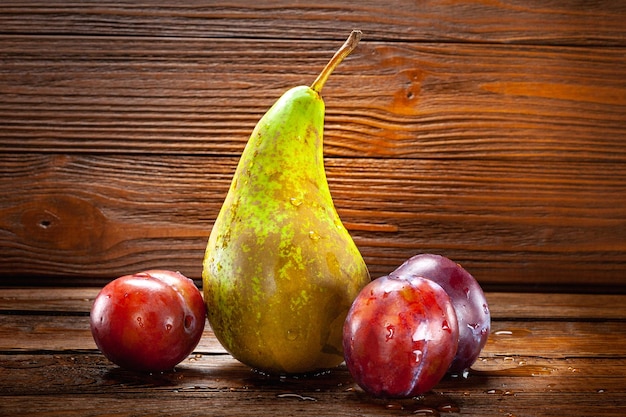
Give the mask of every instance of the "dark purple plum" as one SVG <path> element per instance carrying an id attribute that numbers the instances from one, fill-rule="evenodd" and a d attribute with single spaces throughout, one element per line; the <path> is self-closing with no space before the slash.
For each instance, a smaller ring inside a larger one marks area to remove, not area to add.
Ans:
<path id="1" fill-rule="evenodd" d="M 349 310 L 343 329 L 343 345 L 346 364 L 355 381 L 367 392 L 377 397 L 404 398 L 416 396 L 431 390 L 443 377 L 456 353 L 458 341 L 458 325 L 452 302 L 444 289 L 433 281 L 416 277 L 406 279 L 384 276 L 371 282 L 362 289 Z"/>
<path id="2" fill-rule="evenodd" d="M 476 360 L 487 341 L 490 331 L 490 314 L 486 298 L 482 289 L 474 277 L 458 264 L 443 256 L 432 254 L 418 254 L 409 259 L 389 275 L 397 278 L 410 279 L 417 277 L 424 277 L 437 283 L 448 293 L 456 311 L 459 328 L 459 341 L 457 353 L 449 369 L 450 374 L 464 374 Z"/>

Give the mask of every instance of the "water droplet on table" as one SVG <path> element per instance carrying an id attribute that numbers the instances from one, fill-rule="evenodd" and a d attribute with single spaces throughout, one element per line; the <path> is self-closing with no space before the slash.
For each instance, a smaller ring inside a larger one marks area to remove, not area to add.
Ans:
<path id="1" fill-rule="evenodd" d="M 413 415 L 422 416 L 438 416 L 439 414 L 437 410 L 427 407 L 423 407 L 416 409 L 413 413 Z"/>
<path id="2" fill-rule="evenodd" d="M 458 413 L 460 412 L 460 408 L 455 404 L 450 403 L 446 403 L 439 406 L 437 408 L 438 411 L 448 413 Z"/>
<path id="3" fill-rule="evenodd" d="M 502 395 L 503 393 L 503 391 L 499 389 L 491 389 L 484 392 L 487 394 L 495 394 Z"/>
<path id="4" fill-rule="evenodd" d="M 317 399 L 313 397 L 307 396 L 302 395 L 294 393 L 283 393 L 281 394 L 277 394 L 276 397 L 279 398 L 290 398 L 297 399 L 303 401 L 317 401 Z"/>

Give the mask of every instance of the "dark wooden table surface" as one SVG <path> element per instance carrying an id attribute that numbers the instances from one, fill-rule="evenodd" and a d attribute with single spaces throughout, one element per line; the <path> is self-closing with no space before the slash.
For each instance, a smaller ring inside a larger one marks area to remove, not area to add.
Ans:
<path id="1" fill-rule="evenodd" d="M 108 362 L 96 348 L 89 330 L 88 313 L 98 288 L 12 288 L 0 290 L 0 416 L 137 416 L 158 415 L 177 416 L 400 416 L 404 415 L 496 417 L 579 416 L 604 416 L 623 417 L 626 413 L 626 295 L 541 294 L 527 293 L 487 293 L 493 317 L 491 337 L 467 378 L 446 378 L 422 398 L 406 400 L 382 400 L 368 396 L 355 384 L 344 366 L 326 373 L 305 377 L 267 377 L 254 372 L 225 353 L 208 328 L 196 350 L 172 372 L 149 375 L 125 371 Z"/>

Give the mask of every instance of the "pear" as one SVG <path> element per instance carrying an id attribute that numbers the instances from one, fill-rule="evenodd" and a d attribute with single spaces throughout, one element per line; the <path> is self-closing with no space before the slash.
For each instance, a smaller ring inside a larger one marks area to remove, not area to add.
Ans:
<path id="1" fill-rule="evenodd" d="M 347 41 L 336 53 L 311 86 L 298 86 L 285 92 L 258 122 L 241 156 L 225 200 L 211 231 L 203 263 L 203 293 L 207 308 L 209 322 L 218 340 L 233 357 L 256 370 L 271 374 L 289 374 L 308 373 L 335 367 L 343 361 L 342 329 L 348 310 L 362 287 L 370 282 L 370 276 L 360 252 L 336 212 L 325 174 L 323 156 L 323 134 L 325 105 L 320 92 L 332 70 L 355 48 L 360 38 L 361 31 L 353 31 Z"/>

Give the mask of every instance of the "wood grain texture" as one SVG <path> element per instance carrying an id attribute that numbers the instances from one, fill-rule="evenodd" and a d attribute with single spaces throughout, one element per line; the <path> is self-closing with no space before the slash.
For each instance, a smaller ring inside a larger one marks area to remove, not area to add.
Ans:
<path id="1" fill-rule="evenodd" d="M 154 267 L 177 269 L 198 280 L 206 239 L 227 190 L 237 159 L 256 121 L 288 87 L 311 82 L 353 26 L 363 29 L 365 37 L 355 52 L 334 72 L 323 93 L 327 106 L 325 141 L 326 166 L 337 208 L 364 255 L 373 276 L 383 275 L 417 252 L 439 252 L 461 263 L 489 288 L 560 289 L 571 291 L 626 291 L 626 65 L 626 7 L 620 1 L 544 2 L 455 1 L 380 4 L 372 1 L 347 4 L 275 1 L 263 6 L 240 2 L 163 4 L 159 2 L 3 2 L 0 6 L 0 223 L 0 285 L 99 285 L 121 274 Z"/>
<path id="2" fill-rule="evenodd" d="M 51 416 L 127 416 L 131 409 L 136 416 L 152 415 L 189 416 L 212 414 L 224 416 L 266 416 L 278 412 L 286 416 L 335 416 L 462 415 L 470 417 L 498 417 L 509 414 L 517 416 L 586 416 L 621 417 L 626 409 L 624 384 L 626 366 L 625 359 L 584 360 L 555 360 L 518 356 L 515 361 L 498 359 L 481 363 L 468 379 L 446 378 L 433 390 L 421 397 L 406 400 L 376 399 L 364 393 L 354 382 L 344 366 L 331 373 L 307 378 L 267 378 L 253 372 L 229 356 L 201 355 L 181 365 L 176 372 L 157 375 L 139 375 L 116 368 L 98 354 L 71 354 L 0 356 L 0 367 L 12 376 L 10 384 L 4 379 L 0 382 L 1 392 L 0 414 L 7 415 L 17 410 L 24 416 L 46 415 Z"/>
<path id="3" fill-rule="evenodd" d="M 617 169 L 610 163 L 555 163 L 532 166 L 510 161 L 433 161 L 390 159 L 355 159 L 329 158 L 326 162 L 327 174 L 337 209 L 365 257 L 373 277 L 390 272 L 405 259 L 419 252 L 441 252 L 463 264 L 483 284 L 501 284 L 513 281 L 529 285 L 545 283 L 586 285 L 592 276 L 594 285 L 624 284 L 622 264 L 626 255 L 626 164 Z M 0 247 L 4 255 L 0 262 L 3 274 L 44 276 L 48 274 L 104 279 L 152 267 L 176 269 L 198 280 L 205 246 L 211 227 L 225 196 L 238 159 L 185 156 L 166 156 L 11 154 L 1 156 L 0 173 L 12 180 L 0 183 L 0 192 L 12 198 L 0 200 Z M 605 174 L 613 168 L 610 180 Z"/>
<path id="4" fill-rule="evenodd" d="M 124 370 L 112 364 L 96 349 L 88 328 L 87 312 L 98 288 L 48 288 L 0 289 L 0 415 L 42 416 L 96 416 L 153 415 L 192 416 L 196 415 L 259 416 L 280 414 L 287 416 L 390 416 L 409 415 L 430 416 L 461 415 L 471 417 L 589 416 L 621 417 L 626 410 L 626 367 L 625 295 L 598 295 L 515 293 L 486 293 L 492 313 L 492 333 L 478 360 L 472 367 L 467 378 L 446 377 L 431 391 L 422 396 L 409 399 L 377 399 L 364 393 L 343 365 L 331 371 L 307 376 L 272 377 L 254 372 L 226 354 L 208 328 L 197 349 L 172 372 L 141 374 Z"/>
<path id="5" fill-rule="evenodd" d="M 394 1 L 381 2 L 374 0 L 339 2 L 326 0 L 314 2 L 298 0 L 284 0 L 258 3 L 242 0 L 211 2 L 190 1 L 179 3 L 156 1 L 87 1 L 54 3 L 30 0 L 17 2 L 5 1 L 0 6 L 0 26 L 5 33 L 48 33 L 68 35 L 84 34 L 95 35 L 138 36 L 298 39 L 328 39 L 343 40 L 343 33 L 352 28 L 360 28 L 372 38 L 388 41 L 406 40 L 487 43 L 512 43 L 626 45 L 626 29 L 623 25 L 626 7 L 620 0 L 603 0 L 564 2 L 530 0 L 485 1 L 481 0 L 425 1 L 414 2 Z"/>
<path id="6" fill-rule="evenodd" d="M 492 321 L 492 331 L 487 345 L 482 352 L 482 358 L 506 357 L 512 355 L 535 356 L 546 358 L 591 357 L 621 357 L 626 349 L 626 336 L 623 324 L 626 319 L 626 309 L 617 306 L 626 305 L 626 295 L 597 295 L 514 293 L 487 292 L 486 297 L 489 303 Z M 0 351 L 87 351 L 97 349 L 89 331 L 89 319 L 88 315 L 99 288 L 46 288 L 10 289 L 2 288 L 0 292 Z M 211 329 L 207 327 L 196 351 L 203 354 L 226 354 L 225 350 L 217 341 Z M 603 338 L 593 337 L 598 333 L 605 334 Z"/>
<path id="7" fill-rule="evenodd" d="M 615 307 L 626 303 L 626 296 L 615 294 L 595 294 L 591 296 L 587 294 L 559 293 L 486 292 L 486 296 L 492 318 L 499 321 L 534 320 L 549 318 L 554 321 L 601 321 L 626 321 L 626 310 Z M 52 315 L 85 316 L 90 309 L 101 287 L 55 287 L 35 288 L 24 287 L 22 288 L 1 288 L 0 293 L 0 312 L 5 313 L 32 315 Z"/>
<path id="8" fill-rule="evenodd" d="M 336 71 L 323 92 L 327 107 L 325 151 L 328 156 L 407 158 L 496 158 L 561 160 L 565 159 L 626 161 L 623 138 L 626 115 L 626 55 L 623 48 L 560 47 L 458 44 L 385 43 L 366 39 Z M 0 52 L 4 62 L 0 70 L 0 148 L 15 151 L 150 153 L 239 154 L 258 119 L 285 90 L 298 84 L 310 84 L 339 43 L 308 41 L 297 44 L 290 41 L 123 38 L 0 36 Z"/>
<path id="9" fill-rule="evenodd" d="M 480 355 L 485 358 L 496 356 L 536 356 L 544 358 L 566 358 L 570 357 L 601 358 L 622 357 L 626 347 L 626 333 L 623 321 L 598 323 L 594 322 L 558 321 L 538 321 L 521 324 L 517 321 L 496 321 L 492 325 L 492 333 L 487 344 Z M 89 328 L 89 316 L 60 316 L 21 315 L 13 317 L 0 314 L 0 319 L 4 324 L 0 328 L 0 352 L 17 351 L 47 351 L 54 352 L 66 350 L 84 351 L 97 349 Z M 223 354 L 227 353 L 217 340 L 211 329 L 207 328 L 204 333 L 201 342 L 196 349 L 197 354 Z M 596 336 L 603 333 L 602 339 Z"/>
<path id="10" fill-rule="evenodd" d="M 10 356 L 0 355 L 0 368 L 11 374 L 13 383 L 0 382 L 2 389 L 0 411 L 5 416 L 17 410 L 24 416 L 125 416 L 132 411 L 136 416 L 152 415 L 189 416 L 212 414 L 223 416 L 265 416 L 278 412 L 286 416 L 339 416 L 460 415 L 471 417 L 531 416 L 537 415 L 554 417 L 565 415 L 576 417 L 588 415 L 611 417 L 621 417 L 626 410 L 624 384 L 626 365 L 623 359 L 550 361 L 520 356 L 515 358 L 518 362 L 499 361 L 484 370 L 478 369 L 465 380 L 449 378 L 441 382 L 436 389 L 416 399 L 402 400 L 376 399 L 364 393 L 353 381 L 344 366 L 329 374 L 306 378 L 266 378 L 252 372 L 229 356 L 202 356 L 180 366 L 177 372 L 157 375 L 138 375 L 110 366 L 102 356 L 72 353 L 45 356 L 39 355 Z"/>

